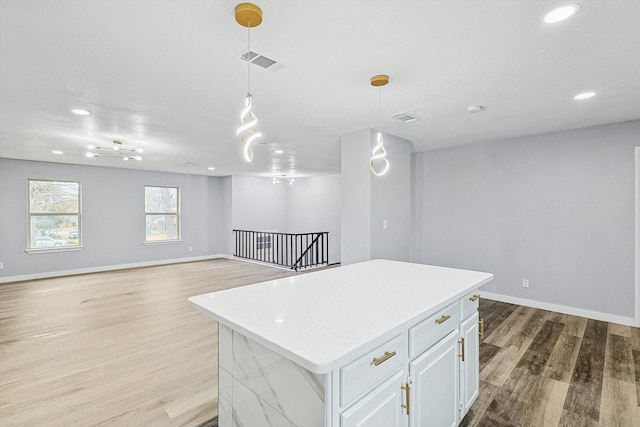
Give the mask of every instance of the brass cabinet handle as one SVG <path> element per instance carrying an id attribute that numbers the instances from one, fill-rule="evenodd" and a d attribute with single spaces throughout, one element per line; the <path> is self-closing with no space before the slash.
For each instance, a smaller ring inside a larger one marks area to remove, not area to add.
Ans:
<path id="1" fill-rule="evenodd" d="M 405 383 L 405 384 L 401 386 L 401 389 L 405 391 L 405 396 L 406 404 L 401 404 L 402 408 L 406 409 L 406 415 L 410 415 L 410 387 L 408 383 Z"/>
<path id="2" fill-rule="evenodd" d="M 461 361 L 464 362 L 465 358 L 465 351 L 464 342 L 464 338 L 460 338 L 457 342 L 461 344 L 461 354 L 458 354 L 459 357 L 461 357 Z"/>
<path id="3" fill-rule="evenodd" d="M 476 294 L 469 298 L 470 301 L 473 302 L 480 298 L 480 297 L 481 296 Z"/>
<path id="4" fill-rule="evenodd" d="M 379 358 L 374 357 L 373 360 L 374 365 L 377 366 L 383 363 L 388 360 L 392 357 L 396 355 L 396 351 L 390 352 L 385 351 L 385 355 Z"/>
<path id="5" fill-rule="evenodd" d="M 485 325 L 484 318 L 482 318 L 478 320 L 480 327 L 479 335 L 481 339 L 483 339 L 485 334 Z"/>
<path id="6" fill-rule="evenodd" d="M 447 320 L 452 316 L 449 315 L 441 315 L 443 316 L 435 321 L 437 324 L 441 324 Z"/>

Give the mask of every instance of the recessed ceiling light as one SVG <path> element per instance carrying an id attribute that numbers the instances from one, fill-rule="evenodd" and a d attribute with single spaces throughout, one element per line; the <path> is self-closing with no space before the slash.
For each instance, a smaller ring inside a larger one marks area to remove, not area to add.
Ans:
<path id="1" fill-rule="evenodd" d="M 215 170 L 215 167 L 208 167 L 208 170 L 212 171 Z"/>
<path id="2" fill-rule="evenodd" d="M 575 101 L 576 100 L 582 100 L 590 98 L 594 96 L 595 96 L 595 92 L 584 92 L 574 96 Z"/>
<path id="3" fill-rule="evenodd" d="M 88 111 L 83 109 L 74 109 L 71 111 L 75 114 L 85 116 L 92 114 Z"/>
<path id="4" fill-rule="evenodd" d="M 573 3 L 555 9 L 546 14 L 544 18 L 544 22 L 549 23 L 555 23 L 563 21 L 567 19 L 576 13 L 581 8 L 580 4 Z"/>
<path id="5" fill-rule="evenodd" d="M 282 154 L 285 152 L 282 150 L 275 150 L 274 153 L 277 154 Z"/>
<path id="6" fill-rule="evenodd" d="M 54 154 L 59 155 L 63 154 L 63 152 L 59 150 L 52 150 L 51 153 Z"/>
<path id="7" fill-rule="evenodd" d="M 482 111 L 483 109 L 484 111 L 484 107 L 480 105 L 475 105 L 467 107 L 467 112 L 470 113 L 477 113 Z"/>

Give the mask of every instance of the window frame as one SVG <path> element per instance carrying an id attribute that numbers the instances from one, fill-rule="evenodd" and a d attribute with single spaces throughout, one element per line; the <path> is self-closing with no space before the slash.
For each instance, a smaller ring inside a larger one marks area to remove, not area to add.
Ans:
<path id="1" fill-rule="evenodd" d="M 143 244 L 148 245 L 165 244 L 178 243 L 182 242 L 182 238 L 181 231 L 182 233 L 181 218 L 181 189 L 179 186 L 161 185 L 144 185 L 144 228 L 145 226 Z M 174 215 L 176 218 L 176 238 L 172 239 L 154 240 L 147 240 L 147 216 L 165 216 L 167 215 Z M 171 212 L 147 211 L 147 188 L 154 188 L 163 189 L 161 188 L 174 189 L 176 192 L 176 208 L 175 212 Z"/>
<path id="2" fill-rule="evenodd" d="M 81 228 L 82 222 L 82 185 L 80 181 L 71 180 L 51 179 L 27 178 L 27 239 L 25 253 L 32 253 L 55 252 L 73 251 L 83 249 Z M 41 182 L 71 184 L 76 184 L 78 189 L 77 196 L 77 212 L 33 212 L 32 206 L 31 187 L 31 182 Z M 40 247 L 32 246 L 32 244 L 38 236 L 32 236 L 32 218 L 37 217 L 51 217 L 54 216 L 73 216 L 77 217 L 77 221 L 78 241 L 77 245 L 52 246 Z"/>

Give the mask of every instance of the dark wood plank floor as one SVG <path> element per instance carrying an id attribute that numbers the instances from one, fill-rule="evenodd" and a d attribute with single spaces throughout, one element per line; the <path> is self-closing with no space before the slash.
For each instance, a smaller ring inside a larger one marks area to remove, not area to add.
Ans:
<path id="1" fill-rule="evenodd" d="M 636 328 L 489 300 L 480 300 L 480 315 L 486 322 L 486 335 L 480 346 L 480 396 L 461 425 L 466 427 L 479 426 L 500 427 L 504 426 L 547 427 L 565 426 L 640 427 L 640 330 Z"/>

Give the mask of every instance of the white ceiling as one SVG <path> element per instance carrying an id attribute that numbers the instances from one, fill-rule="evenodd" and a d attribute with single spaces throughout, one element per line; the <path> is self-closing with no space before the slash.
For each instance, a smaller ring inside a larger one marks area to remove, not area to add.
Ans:
<path id="1" fill-rule="evenodd" d="M 552 0 L 429 0 L 255 1 L 263 10 L 264 22 L 251 31 L 251 49 L 287 65 L 277 72 L 252 67 L 251 89 L 264 143 L 255 147 L 255 161 L 245 163 L 235 133 L 247 88 L 247 66 L 238 56 L 247 48 L 247 29 L 234 22 L 234 7 L 240 1 L 170 0 L 0 0 L 0 157 L 213 175 L 243 174 L 308 176 L 340 172 L 340 135 L 371 126 L 413 141 L 413 152 L 451 146 L 640 119 L 640 0 L 579 0 L 582 11 L 563 23 L 546 24 L 541 20 L 548 11 L 567 2 Z M 145 150 L 143 162 L 124 162 L 108 158 L 86 159 L 86 144 L 103 145 L 114 139 Z M 381 120 L 378 115 L 378 89 L 371 87 L 368 80 L 375 74 L 390 74 L 390 84 L 381 89 Z M 408 125 L 388 116 L 404 111 L 421 119 Z M 594 98 L 578 102 L 572 96 L 587 89 L 598 93 Z M 465 108 L 478 103 L 487 108 L 479 114 L 467 114 Z M 85 108 L 93 113 L 86 118 L 72 114 L 71 108 Z M 51 149 L 65 152 L 61 155 L 51 154 Z"/>

